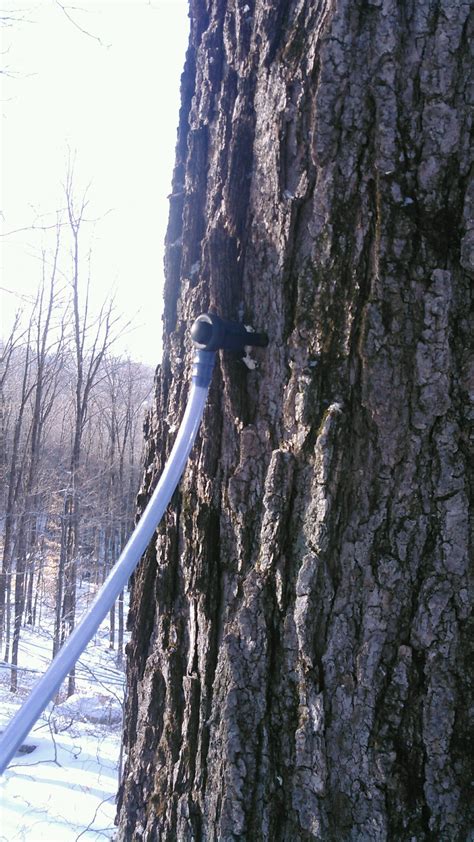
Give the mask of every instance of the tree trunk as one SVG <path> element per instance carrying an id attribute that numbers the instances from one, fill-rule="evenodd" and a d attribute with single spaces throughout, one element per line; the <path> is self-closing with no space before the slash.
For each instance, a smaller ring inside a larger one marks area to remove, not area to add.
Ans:
<path id="1" fill-rule="evenodd" d="M 52 657 L 54 658 L 59 650 L 63 642 L 62 637 L 62 622 L 61 624 L 64 589 L 64 583 L 66 556 L 66 545 L 69 515 L 67 505 L 70 494 L 68 487 L 64 493 L 64 499 L 60 519 L 61 535 L 57 574 L 56 589 L 54 607 L 55 605 L 55 619 L 53 636 Z"/>
<path id="2" fill-rule="evenodd" d="M 17 559 L 15 578 L 14 605 L 14 614 L 13 631 L 12 650 L 10 684 L 10 692 L 15 693 L 18 688 L 18 663 L 19 649 L 21 630 L 25 600 L 25 587 L 24 583 L 25 577 L 25 568 L 23 562 L 23 553 Z"/>
<path id="3" fill-rule="evenodd" d="M 28 340 L 24 357 L 21 390 L 17 415 L 15 421 L 11 456 L 8 473 L 8 489 L 6 493 L 5 524 L 3 538 L 3 550 L 2 565 L 0 571 L 0 650 L 2 647 L 5 630 L 5 661 L 9 661 L 10 631 L 10 604 L 13 551 L 14 544 L 18 537 L 14 528 L 18 513 L 18 503 L 22 486 L 22 481 L 25 464 L 24 455 L 21 450 L 25 411 L 31 392 L 30 380 L 31 366 L 31 358 L 29 345 L 30 333 L 28 331 Z"/>
<path id="4" fill-rule="evenodd" d="M 147 426 L 147 456 L 142 505 L 164 464 L 187 399 L 191 354 L 188 327 L 207 308 L 269 332 L 270 346 L 255 353 L 259 367 L 253 372 L 230 355 L 221 354 L 200 434 L 179 490 L 133 580 L 125 738 L 128 755 L 119 796 L 119 840 L 269 840 L 411 840 L 465 840 L 468 834 L 470 781 L 468 631 L 468 392 L 473 382 L 468 370 L 470 277 L 473 271 L 472 183 L 469 179 L 469 47 L 474 41 L 466 4 L 449 0 L 320 0 L 249 0 L 243 3 L 191 0 L 191 38 L 182 85 L 182 103 L 166 254 L 165 353 L 156 388 L 157 402 Z"/>
<path id="5" fill-rule="evenodd" d="M 44 547 L 44 539 L 43 539 L 38 561 L 38 567 L 36 581 L 36 585 L 33 589 L 32 600 L 31 621 L 31 625 L 40 627 L 41 617 L 41 608 L 44 598 L 44 562 L 45 558 Z M 33 584 L 33 576 L 31 576 L 31 581 Z"/>
<path id="6" fill-rule="evenodd" d="M 30 626 L 34 625 L 34 616 L 33 603 L 34 585 L 35 577 L 37 573 L 36 568 L 36 561 L 33 552 L 28 565 L 27 582 L 26 595 L 25 618 L 26 624 Z M 39 584 L 39 573 L 36 580 Z M 33 541 L 31 546 L 34 546 Z"/>

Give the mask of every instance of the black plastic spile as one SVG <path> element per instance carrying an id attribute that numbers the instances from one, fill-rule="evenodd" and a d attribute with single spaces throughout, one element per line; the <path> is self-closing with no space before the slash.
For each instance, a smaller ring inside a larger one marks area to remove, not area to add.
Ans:
<path id="1" fill-rule="evenodd" d="M 194 344 L 198 349 L 207 351 L 228 350 L 244 354 L 244 346 L 263 347 L 268 346 L 268 337 L 266 333 L 257 333 L 246 329 L 244 325 L 236 322 L 225 320 L 212 313 L 199 315 L 191 329 L 191 336 Z"/>

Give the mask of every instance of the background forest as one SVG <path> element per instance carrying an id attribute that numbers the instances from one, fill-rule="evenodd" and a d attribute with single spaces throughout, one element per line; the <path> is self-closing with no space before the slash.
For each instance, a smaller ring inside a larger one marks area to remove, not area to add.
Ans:
<path id="1" fill-rule="evenodd" d="M 87 0 L 78 7 L 55 0 L 41 0 L 36 4 L 10 3 L 0 11 L 2 128 L 0 362 L 0 732 L 5 728 L 87 608 L 130 535 L 139 481 L 144 419 L 150 400 L 154 366 L 161 356 L 162 262 L 179 104 L 179 85 L 189 28 L 186 0 L 134 0 L 122 3 Z M 120 725 L 122 720 L 124 623 L 129 598 L 122 594 L 59 692 L 30 733 L 27 750 L 23 744 L 0 781 L 0 840 L 96 839 L 110 836 L 121 756 Z M 158 97 L 159 108 L 148 107 Z"/>
<path id="2" fill-rule="evenodd" d="M 77 606 L 77 586 L 88 581 L 90 597 L 104 580 L 130 533 L 139 478 L 142 424 L 152 381 L 151 368 L 114 353 L 114 341 L 131 326 L 116 313 L 113 300 L 108 298 L 95 310 L 90 302 L 92 252 L 88 222 L 83 218 L 87 205 L 86 193 L 79 200 L 74 197 L 72 167 L 65 180 L 65 210 L 57 214 L 55 225 L 45 226 L 39 289 L 35 299 L 18 312 L 10 333 L 1 343 L 0 420 L 1 520 L 0 623 L 1 657 L 11 665 L 10 690 L 18 687 L 18 653 L 22 626 L 40 626 L 43 620 L 52 630 L 52 655 L 75 626 Z M 110 648 L 116 648 L 118 662 L 122 659 L 124 622 L 123 594 L 110 616 Z M 74 692 L 74 674 L 69 677 L 68 696 Z"/>

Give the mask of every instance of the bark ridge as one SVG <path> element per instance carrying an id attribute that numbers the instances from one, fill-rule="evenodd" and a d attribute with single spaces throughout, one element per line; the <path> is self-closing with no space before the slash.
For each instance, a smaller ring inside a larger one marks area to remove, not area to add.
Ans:
<path id="1" fill-rule="evenodd" d="M 473 752 L 469 739 L 469 547 L 469 445 L 473 384 L 469 337 L 474 259 L 469 135 L 472 121 L 469 80 L 473 35 L 468 3 L 445 0 L 319 0 L 191 1 L 191 40 L 182 83 L 182 103 L 166 254 L 165 355 L 156 383 L 156 406 L 148 421 L 144 500 L 164 462 L 186 399 L 191 350 L 186 331 L 195 316 L 209 308 L 270 333 L 270 348 L 254 352 L 259 367 L 251 372 L 230 356 L 221 355 L 200 437 L 175 500 L 134 578 L 129 655 L 126 742 L 128 757 L 119 799 L 120 840 L 281 840 L 377 840 L 465 840 L 471 830 L 468 794 Z"/>

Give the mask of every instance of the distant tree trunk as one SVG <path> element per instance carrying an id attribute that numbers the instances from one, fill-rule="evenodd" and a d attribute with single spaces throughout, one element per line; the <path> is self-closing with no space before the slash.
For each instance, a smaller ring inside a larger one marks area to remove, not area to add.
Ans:
<path id="1" fill-rule="evenodd" d="M 0 648 L 5 643 L 4 661 L 8 661 L 10 656 L 11 607 L 11 580 L 13 569 L 13 560 L 15 543 L 18 538 L 18 530 L 14 529 L 18 516 L 19 500 L 22 492 L 25 463 L 25 457 L 21 447 L 25 421 L 25 413 L 32 389 L 31 382 L 31 356 L 29 344 L 30 336 L 30 330 L 28 330 L 26 348 L 24 353 L 23 368 L 17 414 L 15 420 L 11 453 L 8 475 L 8 490 L 6 496 L 5 519 L 5 529 L 3 537 L 3 547 L 2 564 L 0 572 Z M 13 669 L 11 679 L 11 690 L 16 691 L 17 674 Z M 24 574 L 16 568 L 16 579 Z"/>
<path id="2" fill-rule="evenodd" d="M 78 553 L 80 546 L 81 506 L 80 489 L 81 479 L 80 474 L 84 431 L 88 421 L 90 398 L 98 377 L 98 373 L 113 339 L 113 327 L 118 322 L 113 313 L 113 302 L 110 298 L 104 302 L 97 317 L 91 318 L 89 297 L 90 285 L 90 251 L 88 256 L 89 264 L 89 274 L 83 290 L 81 286 L 81 227 L 85 221 L 84 215 L 87 204 L 87 189 L 79 201 L 74 194 L 74 163 L 69 161 L 65 186 L 66 209 L 71 240 L 71 278 L 73 341 L 75 361 L 74 384 L 74 421 L 70 465 L 70 481 L 67 488 L 64 504 L 60 557 L 56 593 L 56 613 L 53 646 L 53 658 L 58 648 L 72 632 L 75 626 Z M 75 693 L 75 670 L 73 666 L 68 678 L 67 696 Z"/>
<path id="3" fill-rule="evenodd" d="M 34 555 L 36 548 L 36 513 L 37 488 L 44 427 L 53 407 L 55 390 L 47 387 L 57 378 L 58 366 L 52 366 L 52 371 L 48 371 L 49 336 L 51 319 L 55 302 L 55 276 L 60 239 L 58 230 L 54 267 L 47 292 L 44 280 L 36 299 L 34 318 L 36 322 L 34 346 L 35 352 L 33 400 L 31 426 L 28 438 L 29 460 L 23 491 L 23 508 L 19 520 L 16 560 L 14 629 L 12 645 L 11 691 L 16 691 L 18 678 L 18 659 L 21 630 L 25 608 L 26 587 L 28 572 L 31 580 L 34 574 Z M 61 358 L 60 345 L 57 350 L 57 360 Z"/>
<path id="4" fill-rule="evenodd" d="M 45 558 L 44 547 L 44 541 L 43 539 L 39 554 L 36 574 L 36 582 L 34 582 L 34 575 L 30 576 L 31 592 L 28 588 L 27 605 L 27 609 L 29 613 L 28 623 L 34 627 L 38 622 L 38 628 L 40 625 L 41 611 L 41 607 L 44 597 L 44 562 Z"/>
<path id="5" fill-rule="evenodd" d="M 62 645 L 61 634 L 62 625 L 61 621 L 63 605 L 64 584 L 66 555 L 67 516 L 66 504 L 69 497 L 69 490 L 65 489 L 62 509 L 60 517 L 60 524 L 61 528 L 60 535 L 60 545 L 58 562 L 57 579 L 55 593 L 55 619 L 53 636 L 52 657 L 54 658 Z"/>
<path id="6" fill-rule="evenodd" d="M 35 556 L 32 554 L 27 573 L 26 601 L 25 608 L 25 621 L 27 625 L 34 625 L 34 607 L 33 602 L 35 577 L 37 577 L 37 583 L 39 583 L 40 576 L 39 571 L 37 576 Z M 36 535 L 31 542 L 33 547 L 36 542 Z"/>
<path id="7" fill-rule="evenodd" d="M 191 0 L 191 38 L 182 85 L 182 105 L 166 252 L 165 351 L 156 386 L 157 402 L 148 424 L 148 449 L 141 505 L 164 464 L 187 399 L 191 352 L 187 331 L 194 317 L 209 307 L 270 333 L 270 347 L 257 353 L 258 370 L 250 371 L 229 355 L 221 355 L 200 435 L 179 490 L 134 578 L 130 620 L 125 746 L 128 753 L 119 798 L 119 840 L 293 842 L 299 840 L 425 842 L 468 838 L 472 748 L 468 717 L 470 694 L 468 615 L 468 399 L 474 383 L 468 366 L 470 281 L 474 270 L 473 184 L 469 177 L 469 72 L 474 35 L 467 4 L 450 0 L 320 0 L 249 0 L 245 3 Z"/>

